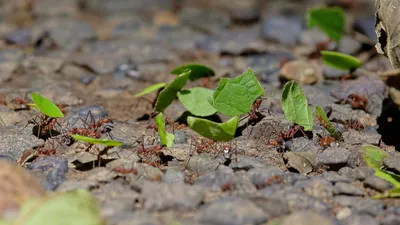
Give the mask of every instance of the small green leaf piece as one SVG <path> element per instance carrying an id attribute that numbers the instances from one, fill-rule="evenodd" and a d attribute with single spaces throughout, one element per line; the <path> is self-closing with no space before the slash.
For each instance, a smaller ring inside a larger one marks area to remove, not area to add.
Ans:
<path id="1" fill-rule="evenodd" d="M 307 23 L 309 28 L 316 26 L 321 30 L 331 39 L 337 42 L 339 42 L 341 38 L 344 31 L 345 19 L 343 10 L 339 7 L 333 7 L 329 8 L 312 8 L 308 10 L 307 15 Z"/>
<path id="2" fill-rule="evenodd" d="M 60 118 L 64 116 L 64 115 L 58 107 L 52 102 L 46 98 L 35 92 L 31 96 L 34 103 L 37 107 L 41 113 L 45 114 L 47 116 L 54 118 Z"/>
<path id="3" fill-rule="evenodd" d="M 213 76 L 215 75 L 215 72 L 210 68 L 204 65 L 198 64 L 185 64 L 173 70 L 171 73 L 174 74 L 178 75 L 183 73 L 183 72 L 187 70 L 191 70 L 191 73 L 189 78 L 190 80 L 194 80 L 199 78 Z"/>
<path id="4" fill-rule="evenodd" d="M 329 66 L 340 70 L 350 70 L 358 68 L 361 66 L 361 61 L 355 57 L 345 54 L 337 52 L 331 51 L 325 51 L 321 51 L 321 52 L 323 63 L 324 63 Z"/>
<path id="5" fill-rule="evenodd" d="M 156 126 L 157 124 L 158 132 L 160 137 L 160 141 L 163 146 L 171 147 L 173 144 L 174 139 L 174 135 L 171 133 L 166 132 L 165 127 L 165 122 L 163 117 L 163 113 L 159 113 L 155 118 Z"/>
<path id="6" fill-rule="evenodd" d="M 233 139 L 235 134 L 239 119 L 240 118 L 236 116 L 232 118 L 224 123 L 217 123 L 206 119 L 193 117 L 189 116 L 187 120 L 189 127 L 201 135 L 216 141 L 229 141 Z"/>
<path id="7" fill-rule="evenodd" d="M 231 116 L 239 116 L 249 112 L 251 106 L 256 99 L 261 96 L 265 93 L 263 88 L 258 81 L 252 70 L 248 68 L 248 71 L 237 77 L 231 79 L 225 78 L 221 78 L 219 85 L 213 94 L 213 97 L 209 99 L 210 104 L 219 112 L 226 115 Z"/>
<path id="8" fill-rule="evenodd" d="M 295 123 L 304 127 L 304 130 L 308 131 L 312 130 L 313 124 L 313 117 L 311 109 L 308 104 L 307 99 L 302 90 L 300 86 L 296 81 L 293 80 L 286 83 L 283 89 L 282 98 L 281 102 L 283 111 L 285 116 L 288 121 Z"/>
<path id="9" fill-rule="evenodd" d="M 74 135 L 71 135 L 75 140 L 93 144 L 100 144 L 108 146 L 121 146 L 122 144 L 123 143 L 118 141 L 107 139 L 97 139 L 89 137 L 78 135 L 72 134 Z"/>
<path id="10" fill-rule="evenodd" d="M 335 128 L 327 117 L 324 111 L 321 107 L 317 106 L 316 107 L 316 115 L 321 125 L 322 126 L 329 132 L 332 137 L 339 141 L 343 141 L 343 138 L 341 133 L 335 129 Z"/>
<path id="11" fill-rule="evenodd" d="M 196 88 L 191 88 L 187 90 L 183 90 L 179 92 L 178 93 L 178 97 L 180 101 L 187 110 L 193 115 L 203 117 L 212 115 L 216 113 L 216 109 L 209 103 L 208 98 L 212 96 L 213 94 L 213 90 L 205 88 L 199 87 L 194 87 Z"/>
<path id="12" fill-rule="evenodd" d="M 383 165 L 383 159 L 387 158 L 389 156 L 388 153 L 387 153 L 378 147 L 371 145 L 364 145 L 361 147 L 362 153 L 362 157 L 369 167 L 376 169 L 380 169 Z"/>
<path id="13" fill-rule="evenodd" d="M 361 147 L 362 153 L 362 157 L 369 167 L 373 168 L 375 171 L 374 175 L 383 179 L 391 183 L 396 187 L 394 188 L 400 188 L 400 176 L 395 174 L 380 170 L 382 169 L 383 163 L 382 161 L 390 155 L 383 150 L 375 146 L 371 145 L 364 145 Z"/>
<path id="14" fill-rule="evenodd" d="M 94 197 L 86 190 L 81 189 L 71 192 L 59 193 L 43 198 L 29 200 L 22 205 L 19 216 L 16 220 L 14 224 L 36 225 L 72 224 L 77 225 L 104 225 L 105 223 L 100 214 L 100 210 Z"/>
<path id="15" fill-rule="evenodd" d="M 157 83 L 147 87 L 140 92 L 133 96 L 136 97 L 140 97 L 147 94 L 157 90 L 166 86 L 166 83 L 160 82 L 162 83 Z"/>
<path id="16" fill-rule="evenodd" d="M 155 111 L 160 112 L 162 112 L 172 103 L 176 96 L 179 91 L 181 91 L 187 82 L 191 73 L 191 70 L 187 70 L 182 73 L 160 92 L 155 105 Z"/>
<path id="17" fill-rule="evenodd" d="M 390 198 L 396 198 L 400 197 L 400 188 L 394 188 L 386 191 L 382 194 L 378 194 L 372 197 L 375 199 Z"/>

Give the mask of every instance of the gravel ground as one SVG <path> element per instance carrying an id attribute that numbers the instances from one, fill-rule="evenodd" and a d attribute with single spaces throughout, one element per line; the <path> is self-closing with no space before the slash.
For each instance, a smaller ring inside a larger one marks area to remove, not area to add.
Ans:
<path id="1" fill-rule="evenodd" d="M 373 1 L 324 1 L 333 4 L 341 4 L 346 10 L 346 34 L 339 44 L 331 43 L 326 47 L 365 59 L 363 67 L 354 71 L 355 79 L 342 79 L 347 73 L 324 66 L 316 53 L 319 44 L 328 42 L 326 36 L 318 30 L 307 30 L 304 18 L 306 9 L 323 1 L 301 0 L 218 0 L 214 1 L 174 0 L 20 0 L 16 1 L 0 1 L 0 124 L 0 178 L 0 210 L 3 214 L 17 205 L 9 186 L 16 187 L 26 198 L 43 194 L 43 190 L 61 192 L 82 188 L 90 190 L 100 204 L 102 214 L 111 225 L 183 224 L 192 225 L 248 225 L 253 224 L 284 225 L 400 225 L 400 201 L 396 199 L 377 200 L 370 197 L 391 188 L 392 184 L 373 176 L 374 171 L 363 162 L 360 148 L 362 144 L 379 145 L 392 156 L 383 163 L 393 171 L 400 174 L 400 156 L 395 147 L 400 145 L 396 135 L 396 111 L 392 110 L 385 83 L 374 76 L 376 72 L 390 69 L 389 60 L 373 53 L 375 44 Z M 257 124 L 249 124 L 242 120 L 240 135 L 230 142 L 214 143 L 200 136 L 181 124 L 185 109 L 176 101 L 164 113 L 168 120 L 167 130 L 175 134 L 175 142 L 172 147 L 155 150 L 158 142 L 157 132 L 150 128 L 154 121 L 149 120 L 156 93 L 139 98 L 131 97 L 147 86 L 157 82 L 169 82 L 175 78 L 169 73 L 173 68 L 188 62 L 204 63 L 214 69 L 217 76 L 206 81 L 196 81 L 190 84 L 194 86 L 208 85 L 215 89 L 220 77 L 235 77 L 251 66 L 266 91 L 266 97 L 261 106 L 263 116 Z M 320 137 L 327 136 L 326 131 L 316 122 L 310 136 L 296 135 L 285 142 L 283 146 L 273 147 L 269 144 L 292 126 L 284 117 L 279 103 L 283 81 L 293 79 L 301 82 L 311 106 L 321 106 L 343 134 L 344 142 L 321 145 Z M 63 108 L 65 115 L 53 128 L 54 137 L 44 140 L 49 134 L 38 133 L 38 125 L 45 123 L 35 110 L 27 110 L 30 93 L 37 91 Z M 102 137 L 123 141 L 123 147 L 106 148 L 101 146 L 88 148 L 85 144 L 71 141 L 67 134 L 72 128 L 82 128 L 105 117 L 111 120 L 101 126 Z M 355 92 L 369 99 L 366 109 L 353 109 L 344 99 Z M 36 154 L 33 160 L 28 157 Z"/>

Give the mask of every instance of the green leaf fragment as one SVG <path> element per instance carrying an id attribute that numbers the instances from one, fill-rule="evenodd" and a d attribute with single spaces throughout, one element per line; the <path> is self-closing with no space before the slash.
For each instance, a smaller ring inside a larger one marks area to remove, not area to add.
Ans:
<path id="1" fill-rule="evenodd" d="M 192 88 L 178 92 L 178 97 L 180 101 L 187 110 L 193 115 L 203 117 L 212 115 L 216 113 L 216 109 L 209 103 L 208 98 L 212 96 L 213 94 L 213 90 L 205 88 L 197 87 L 196 88 Z"/>
<path id="2" fill-rule="evenodd" d="M 340 70 L 350 70 L 358 68 L 361 66 L 361 61 L 355 57 L 345 54 L 337 52 L 331 51 L 321 51 L 322 59 L 323 63 L 324 63 L 329 66 Z"/>
<path id="3" fill-rule="evenodd" d="M 160 137 L 160 141 L 163 146 L 171 147 L 173 144 L 174 139 L 174 135 L 172 133 L 166 132 L 165 127 L 165 122 L 163 118 L 163 113 L 160 113 L 155 117 L 155 121 L 158 128 L 158 132 Z"/>
<path id="4" fill-rule="evenodd" d="M 178 75 L 181 74 L 187 70 L 190 70 L 191 72 L 189 79 L 192 80 L 193 80 L 204 77 L 214 76 L 215 74 L 215 72 L 210 68 L 204 65 L 198 64 L 185 64 L 173 70 L 171 73 L 174 74 Z"/>
<path id="5" fill-rule="evenodd" d="M 341 133 L 335 129 L 335 128 L 327 117 L 324 111 L 321 107 L 317 106 L 316 107 L 316 115 L 322 127 L 323 126 L 329 133 L 329 134 L 337 140 L 339 141 L 343 141 L 343 138 Z"/>
<path id="6" fill-rule="evenodd" d="M 140 97 L 147 94 L 157 90 L 166 86 L 168 84 L 161 82 L 163 83 L 157 83 L 152 85 L 148 87 L 147 87 L 140 92 L 133 96 L 136 97 Z"/>
<path id="7" fill-rule="evenodd" d="M 189 116 L 187 120 L 189 127 L 201 135 L 210 139 L 217 141 L 229 141 L 233 139 L 235 134 L 239 119 L 240 118 L 236 116 L 232 118 L 224 123 L 217 123 L 206 119 L 193 117 Z"/>
<path id="8" fill-rule="evenodd" d="M 74 135 L 71 135 L 75 140 L 93 144 L 100 144 L 108 146 L 121 146 L 122 144 L 123 143 L 118 141 L 107 139 L 97 139 L 89 137 L 78 135 L 72 134 Z"/>
<path id="9" fill-rule="evenodd" d="M 49 197 L 29 200 L 22 205 L 19 217 L 17 219 L 14 224 L 33 225 L 46 225 L 63 224 L 86 225 L 104 225 L 105 223 L 101 217 L 99 208 L 96 201 L 89 191 L 85 190 L 75 190 L 77 191 L 56 194 Z"/>
<path id="10" fill-rule="evenodd" d="M 219 112 L 226 115 L 231 116 L 239 116 L 249 112 L 251 106 L 256 99 L 265 94 L 264 90 L 258 81 L 252 70 L 248 68 L 248 71 L 239 76 L 235 78 L 230 79 L 226 78 L 221 78 L 219 85 L 213 94 L 212 98 L 209 98 L 209 101 L 214 108 Z"/>
<path id="11" fill-rule="evenodd" d="M 372 197 L 375 199 L 390 198 L 396 198 L 400 197 L 400 188 L 394 188 L 392 189 L 391 189 L 387 191 L 386 191 L 382 194 L 378 194 Z"/>
<path id="12" fill-rule="evenodd" d="M 286 83 L 283 89 L 282 98 L 281 102 L 283 111 L 285 116 L 288 121 L 295 123 L 304 127 L 304 130 L 308 131 L 312 130 L 313 124 L 313 118 L 311 109 L 308 105 L 307 99 L 302 90 L 300 86 L 296 81 L 293 80 Z"/>
<path id="13" fill-rule="evenodd" d="M 32 100 L 41 113 L 45 114 L 47 116 L 54 118 L 60 118 L 64 116 L 64 115 L 58 107 L 52 102 L 46 98 L 35 92 L 33 93 L 32 94 Z"/>
<path id="14" fill-rule="evenodd" d="M 176 96 L 179 91 L 181 91 L 187 82 L 191 73 L 191 70 L 187 70 L 182 73 L 160 92 L 155 105 L 155 111 L 160 112 L 162 112 L 172 103 Z"/>
<path id="15" fill-rule="evenodd" d="M 375 171 L 374 175 L 383 179 L 387 181 L 395 186 L 395 188 L 400 188 L 400 176 L 395 174 L 384 171 L 381 170 L 381 169 L 383 165 L 383 160 L 388 157 L 390 155 L 383 150 L 375 146 L 371 145 L 364 145 L 361 147 L 362 153 L 362 157 L 365 161 L 369 167 L 373 168 Z"/>
<path id="16" fill-rule="evenodd" d="M 307 15 L 307 23 L 309 28 L 316 26 L 321 30 L 331 39 L 337 42 L 339 42 L 344 32 L 345 18 L 343 10 L 339 7 L 332 7 L 330 8 L 312 8 L 308 10 Z"/>

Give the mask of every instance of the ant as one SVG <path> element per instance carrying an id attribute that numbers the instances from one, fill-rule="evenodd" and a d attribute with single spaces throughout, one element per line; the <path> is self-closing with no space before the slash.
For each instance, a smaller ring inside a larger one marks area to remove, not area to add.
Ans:
<path id="1" fill-rule="evenodd" d="M 325 128 L 326 129 L 328 129 L 328 123 L 327 125 L 321 115 L 317 115 L 318 121 L 320 122 L 321 126 Z"/>
<path id="2" fill-rule="evenodd" d="M 95 132 L 101 127 L 106 124 L 111 124 L 109 123 L 113 124 L 113 121 L 107 118 L 103 118 L 101 119 L 97 120 L 99 121 L 95 121 L 90 125 L 89 125 L 87 129 L 90 129 L 94 131 Z M 109 130 L 111 130 L 109 126 L 108 128 L 107 126 L 99 132 L 104 133 L 111 131 Z"/>
<path id="3" fill-rule="evenodd" d="M 344 127 L 347 131 L 349 129 L 353 129 L 359 131 L 360 131 L 364 130 L 364 126 L 360 121 L 353 119 L 349 119 L 351 120 L 344 120 L 346 121 L 340 120 L 335 120 L 335 122 L 339 123 L 344 125 Z"/>
<path id="4" fill-rule="evenodd" d="M 215 143 L 215 141 L 213 140 L 206 140 L 201 139 L 200 141 L 193 141 L 195 142 L 194 145 L 196 149 L 196 152 L 200 154 L 203 153 L 207 153 L 210 151 L 210 147 L 212 150 L 216 150 L 213 147 L 213 146 Z"/>
<path id="5" fill-rule="evenodd" d="M 53 118 L 46 115 L 41 115 L 39 116 L 40 122 L 38 122 L 34 119 L 28 121 L 28 124 L 32 124 L 36 126 L 37 132 L 37 137 L 46 139 L 49 137 L 53 136 L 51 132 L 54 130 L 56 124 L 58 123 L 56 118 Z"/>
<path id="6" fill-rule="evenodd" d="M 221 191 L 226 192 L 235 190 L 235 184 L 231 183 L 228 182 L 228 183 L 223 184 L 221 187 Z"/>
<path id="7" fill-rule="evenodd" d="M 112 169 L 112 171 L 123 174 L 123 175 L 132 174 L 137 175 L 138 173 L 137 169 L 133 168 L 129 169 L 123 168 L 117 168 L 119 167 Z"/>
<path id="8" fill-rule="evenodd" d="M 201 79 L 201 83 L 202 87 L 206 88 L 210 88 L 211 86 L 210 82 L 210 78 L 209 77 L 205 77 Z"/>
<path id="9" fill-rule="evenodd" d="M 251 106 L 250 114 L 250 118 L 251 120 L 255 120 L 258 119 L 258 115 L 257 114 L 259 111 L 259 109 L 262 103 L 263 99 L 260 97 L 258 97 Z"/>
<path id="10" fill-rule="evenodd" d="M 293 127 L 288 130 L 282 132 L 281 130 L 278 138 L 274 139 L 270 139 L 267 144 L 268 145 L 277 148 L 279 152 L 283 151 L 284 140 L 285 141 L 287 141 L 294 138 L 296 134 L 300 131 L 301 131 L 304 137 L 308 137 L 304 132 L 301 126 L 299 125 L 294 125 Z"/>
<path id="11" fill-rule="evenodd" d="M 25 99 L 18 97 L 15 98 L 10 101 L 13 105 L 13 107 L 14 111 L 27 110 L 31 109 L 30 108 L 30 106 L 29 106 L 27 101 Z"/>
<path id="12" fill-rule="evenodd" d="M 148 124 L 144 127 L 147 129 L 151 129 L 155 131 L 156 132 L 158 132 L 158 128 L 156 124 Z"/>
<path id="13" fill-rule="evenodd" d="M 101 133 L 95 131 L 87 128 L 73 128 L 66 134 L 69 136 L 75 134 L 88 137 L 95 138 L 99 138 L 101 137 Z"/>
<path id="14" fill-rule="evenodd" d="M 258 189 L 262 189 L 266 187 L 267 186 L 269 186 L 275 184 L 280 184 L 284 182 L 283 178 L 281 176 L 277 175 L 273 176 L 268 179 L 263 183 L 261 184 L 257 184 L 256 187 Z"/>
<path id="15" fill-rule="evenodd" d="M 335 142 L 336 140 L 337 139 L 331 136 L 327 135 L 328 136 L 321 137 L 319 140 L 319 144 L 323 147 L 325 148 L 331 145 L 331 143 Z"/>
<path id="16" fill-rule="evenodd" d="M 351 105 L 353 109 L 360 109 L 365 111 L 367 106 L 368 102 L 367 98 L 364 97 L 358 94 L 349 94 L 345 100 L 343 101 L 346 103 Z"/>

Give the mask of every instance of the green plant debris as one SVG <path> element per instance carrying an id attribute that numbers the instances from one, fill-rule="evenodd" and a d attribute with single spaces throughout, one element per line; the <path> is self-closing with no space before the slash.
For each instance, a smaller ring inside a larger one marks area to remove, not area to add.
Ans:
<path id="1" fill-rule="evenodd" d="M 239 116 L 249 112 L 251 106 L 256 99 L 264 94 L 264 90 L 256 78 L 252 70 L 249 67 L 248 71 L 239 76 L 235 78 L 230 79 L 226 78 L 221 78 L 219 84 L 217 88 L 214 92 L 212 97 L 209 98 L 209 101 L 214 108 L 219 112 L 226 115 L 231 116 Z"/>
<path id="2" fill-rule="evenodd" d="M 233 117 L 229 120 L 224 123 L 217 123 L 206 119 L 193 117 L 189 116 L 187 119 L 187 124 L 188 122 L 189 127 L 201 135 L 210 139 L 217 141 L 229 141 L 233 139 L 235 134 L 239 119 L 237 116 Z"/>
<path id="3" fill-rule="evenodd" d="M 341 133 L 335 129 L 335 128 L 327 117 L 324 111 L 321 107 L 317 106 L 316 105 L 315 112 L 317 117 L 322 127 L 323 126 L 329 133 L 329 134 L 337 140 L 339 141 L 343 141 L 343 138 Z"/>
<path id="4" fill-rule="evenodd" d="M 133 96 L 136 97 L 140 97 L 142 96 L 150 93 L 166 86 L 167 84 L 162 82 L 161 83 L 157 83 L 147 87 L 140 92 Z"/>
<path id="5" fill-rule="evenodd" d="M 324 50 L 326 51 L 321 51 L 322 59 L 323 63 L 324 63 L 329 66 L 340 70 L 352 70 L 360 67 L 361 65 L 361 61 L 355 57 L 345 54 L 337 52 L 332 51 L 328 51 Z"/>
<path id="6" fill-rule="evenodd" d="M 396 198 L 400 197 L 400 188 L 394 188 L 386 191 L 382 194 L 378 194 L 372 197 L 375 199 L 390 198 Z"/>
<path id="7" fill-rule="evenodd" d="M 176 78 L 160 92 L 155 105 L 155 111 L 159 112 L 163 112 L 172 102 L 175 98 L 178 92 L 181 91 L 187 82 L 191 73 L 191 70 L 187 70 L 182 73 Z"/>
<path id="8" fill-rule="evenodd" d="M 180 101 L 187 110 L 193 115 L 203 117 L 212 115 L 216 113 L 216 109 L 209 103 L 208 98 L 212 96 L 213 94 L 213 90 L 205 88 L 197 87 L 193 88 L 191 88 L 187 90 L 183 90 L 179 92 L 178 93 L 178 97 Z"/>
<path id="9" fill-rule="evenodd" d="M 305 131 L 309 131 L 312 130 L 313 124 L 313 117 L 311 109 L 308 105 L 307 99 L 302 90 L 300 86 L 296 81 L 293 80 L 286 83 L 283 89 L 282 98 L 281 102 L 285 117 L 289 121 L 297 124 L 303 126 Z"/>
<path id="10" fill-rule="evenodd" d="M 321 30 L 331 39 L 337 42 L 339 42 L 343 35 L 345 22 L 345 18 L 343 10 L 339 7 L 333 7 L 329 8 L 312 8 L 308 10 L 307 15 L 307 23 L 309 28 L 316 26 Z"/>
<path id="11" fill-rule="evenodd" d="M 390 155 L 383 150 L 375 146 L 371 145 L 363 145 L 361 148 L 362 152 L 362 156 L 365 161 L 369 167 L 373 168 L 375 171 L 374 175 L 383 179 L 389 182 L 395 186 L 395 188 L 400 188 L 400 176 L 395 174 L 384 171 L 381 170 L 383 164 L 382 160 L 388 157 Z"/>
<path id="12" fill-rule="evenodd" d="M 45 114 L 47 116 L 54 118 L 60 118 L 64 116 L 64 115 L 60 109 L 52 102 L 46 98 L 35 92 L 31 96 L 34 103 L 41 113 Z"/>
<path id="13" fill-rule="evenodd" d="M 105 223 L 100 214 L 100 210 L 96 201 L 89 191 L 81 189 L 72 192 L 60 193 L 42 198 L 29 200 L 23 204 L 20 210 L 20 213 L 15 222 L 9 224 L 20 225 L 46 225 L 63 224 L 86 225 L 104 225 Z"/>
<path id="14" fill-rule="evenodd" d="M 171 73 L 174 74 L 178 75 L 183 73 L 187 70 L 190 70 L 191 72 L 189 79 L 192 80 L 198 79 L 204 77 L 214 76 L 215 74 L 215 72 L 210 68 L 204 65 L 198 64 L 185 64 L 173 70 Z"/>
<path id="15" fill-rule="evenodd" d="M 94 144 L 100 144 L 108 146 L 121 146 L 122 144 L 123 143 L 118 141 L 107 139 L 97 139 L 89 137 L 73 134 L 71 135 L 75 140 L 84 142 Z"/>
<path id="16" fill-rule="evenodd" d="M 159 113 L 155 118 L 156 126 L 157 124 L 158 132 L 160 137 L 160 141 L 163 146 L 171 147 L 173 144 L 174 139 L 174 135 L 171 133 L 166 132 L 165 127 L 165 122 L 163 117 L 163 113 Z"/>

